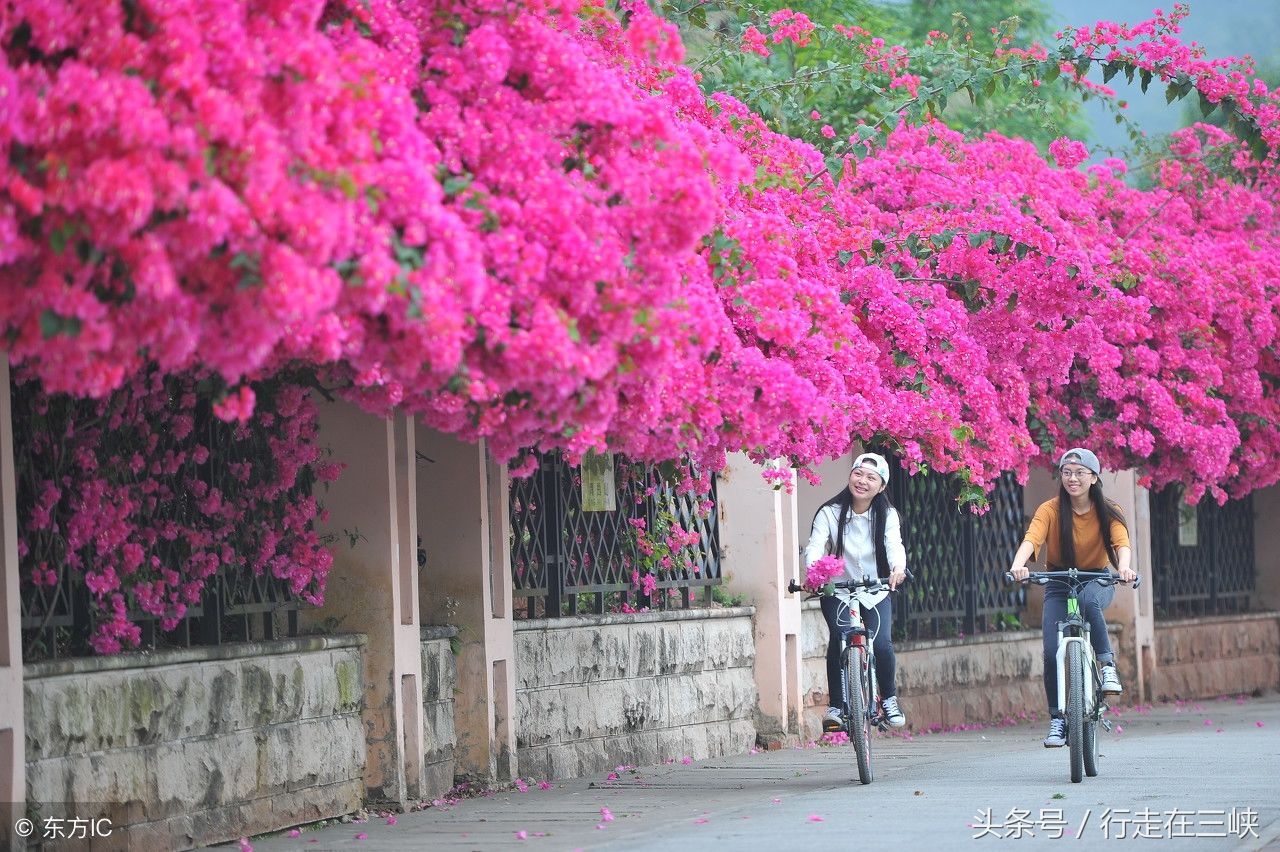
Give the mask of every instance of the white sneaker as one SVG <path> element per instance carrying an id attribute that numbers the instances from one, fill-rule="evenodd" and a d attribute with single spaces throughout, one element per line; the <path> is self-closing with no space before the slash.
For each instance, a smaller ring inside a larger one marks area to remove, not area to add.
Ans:
<path id="1" fill-rule="evenodd" d="M 1114 665 L 1104 664 L 1101 669 L 1101 682 L 1100 691 L 1104 693 L 1113 694 L 1122 694 L 1123 688 L 1119 679 L 1117 670 Z"/>
<path id="2" fill-rule="evenodd" d="M 1050 720 L 1050 725 L 1048 734 L 1043 741 L 1044 747 L 1049 748 L 1063 747 L 1066 743 L 1066 730 L 1065 719 L 1061 717 L 1052 717 Z"/>
<path id="3" fill-rule="evenodd" d="M 823 717 L 822 724 L 823 731 L 829 733 L 840 731 L 844 729 L 844 723 L 842 711 L 838 707 L 830 706 Z"/>
<path id="4" fill-rule="evenodd" d="M 896 696 L 891 696 L 883 699 L 883 707 L 885 716 L 888 723 L 892 728 L 903 728 L 906 724 L 905 716 L 899 706 Z"/>

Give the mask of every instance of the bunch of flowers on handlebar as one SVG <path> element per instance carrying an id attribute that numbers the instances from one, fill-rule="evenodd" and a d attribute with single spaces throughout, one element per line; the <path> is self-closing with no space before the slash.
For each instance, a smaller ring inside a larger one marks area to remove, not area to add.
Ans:
<path id="1" fill-rule="evenodd" d="M 809 565 L 803 586 L 805 590 L 815 594 L 831 594 L 834 590 L 832 583 L 844 573 L 844 562 L 842 558 L 834 555 L 826 555 L 816 560 Z"/>

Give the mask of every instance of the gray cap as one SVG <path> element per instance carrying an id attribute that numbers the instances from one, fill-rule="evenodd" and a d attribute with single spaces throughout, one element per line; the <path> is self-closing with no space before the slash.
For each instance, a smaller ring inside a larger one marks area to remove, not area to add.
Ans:
<path id="1" fill-rule="evenodd" d="M 1101 471 L 1100 463 L 1096 455 L 1088 449 L 1077 447 L 1068 450 L 1062 455 L 1057 464 L 1059 469 L 1067 463 L 1075 463 L 1085 467 L 1096 475 L 1100 475 Z"/>

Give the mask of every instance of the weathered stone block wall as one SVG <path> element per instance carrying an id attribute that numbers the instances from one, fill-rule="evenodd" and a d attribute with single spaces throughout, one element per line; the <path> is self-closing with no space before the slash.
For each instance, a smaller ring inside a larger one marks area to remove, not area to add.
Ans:
<path id="1" fill-rule="evenodd" d="M 1156 668 L 1151 677 L 1150 692 L 1155 700 L 1204 698 L 1225 694 L 1265 692 L 1280 688 L 1280 612 L 1155 622 Z"/>
<path id="2" fill-rule="evenodd" d="M 362 804 L 365 740 L 362 722 L 362 635 L 302 638 L 231 646 L 30 664 L 24 669 L 27 798 L 30 805 L 58 805 L 77 817 L 106 816 L 116 828 L 105 848 L 137 850 L 184 849 L 349 813 Z"/>
<path id="3" fill-rule="evenodd" d="M 913 642 L 895 647 L 898 694 L 912 730 L 972 723 L 994 723 L 1026 711 L 1045 714 L 1041 632 L 1037 630 L 996 633 L 959 639 Z M 820 735 L 820 718 L 828 703 L 825 661 L 828 631 L 817 602 L 805 603 L 803 639 L 804 685 L 806 704 L 805 733 L 812 738 Z"/>
<path id="4" fill-rule="evenodd" d="M 456 735 L 454 721 L 454 695 L 457 684 L 457 669 L 451 641 L 458 633 L 454 627 L 424 627 L 422 631 L 423 723 L 423 757 L 425 798 L 433 798 L 451 789 L 454 783 Z"/>
<path id="5" fill-rule="evenodd" d="M 605 770 L 621 764 L 649 765 L 687 755 L 699 759 L 746 751 L 754 743 L 757 694 L 753 674 L 754 647 L 752 607 L 587 617 L 519 623 L 515 632 L 518 770 L 523 777 L 570 778 Z"/>

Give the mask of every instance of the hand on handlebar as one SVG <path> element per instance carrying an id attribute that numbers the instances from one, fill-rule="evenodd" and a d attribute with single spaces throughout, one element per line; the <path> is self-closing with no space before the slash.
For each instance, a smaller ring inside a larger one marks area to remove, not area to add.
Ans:
<path id="1" fill-rule="evenodd" d="M 1022 581 L 1026 579 L 1030 572 L 1028 568 L 1024 565 L 1011 567 L 1009 573 L 1012 577 L 1013 581 Z"/>
<path id="2" fill-rule="evenodd" d="M 1122 581 L 1126 583 L 1133 583 L 1138 577 L 1137 573 L 1132 568 L 1126 567 L 1124 568 L 1118 569 L 1119 576 Z"/>

